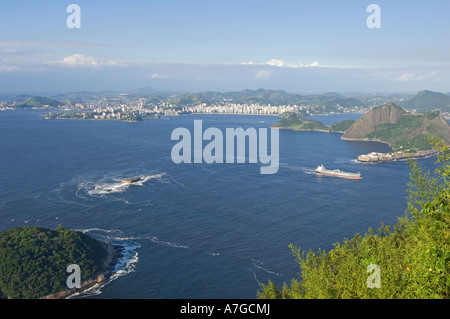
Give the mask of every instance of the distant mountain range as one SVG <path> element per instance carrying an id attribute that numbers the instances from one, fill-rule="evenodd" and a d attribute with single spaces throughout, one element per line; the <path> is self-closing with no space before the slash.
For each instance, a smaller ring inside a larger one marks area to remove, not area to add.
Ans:
<path id="1" fill-rule="evenodd" d="M 167 92 L 159 91 L 148 87 L 124 92 L 115 92 L 110 91 L 98 92 L 78 92 L 59 94 L 48 97 L 44 97 L 25 95 L 19 95 L 14 99 L 18 102 L 17 107 L 40 107 L 46 105 L 53 107 L 62 104 L 66 104 L 68 100 L 82 100 L 111 95 L 119 95 L 137 98 L 143 98 L 149 103 L 167 102 L 177 108 L 185 106 L 202 104 L 211 105 L 226 102 L 241 104 L 258 103 L 262 105 L 306 105 L 314 107 L 316 113 L 336 112 L 339 108 L 370 107 L 387 103 L 400 96 L 388 96 L 381 95 L 367 96 L 345 96 L 335 92 L 313 95 L 303 95 L 295 93 L 290 93 L 283 90 L 275 90 L 263 89 L 251 90 L 247 89 L 239 91 L 223 92 L 209 91 L 193 93 Z M 437 109 L 443 112 L 450 112 L 450 95 L 424 89 L 411 98 L 397 103 L 400 106 L 408 110 L 415 110 L 419 112 L 426 112 Z"/>
<path id="2" fill-rule="evenodd" d="M 399 103 L 399 105 L 405 108 L 410 109 L 414 109 L 420 112 L 427 112 L 431 110 L 438 109 L 443 112 L 450 112 L 450 96 L 442 93 L 429 91 L 427 90 L 423 90 L 418 93 L 410 100 Z"/>

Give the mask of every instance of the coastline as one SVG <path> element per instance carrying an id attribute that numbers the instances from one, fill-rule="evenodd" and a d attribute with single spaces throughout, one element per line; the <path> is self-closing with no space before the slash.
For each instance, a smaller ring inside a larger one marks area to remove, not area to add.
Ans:
<path id="1" fill-rule="evenodd" d="M 376 140 L 361 139 L 345 138 L 341 137 L 342 140 L 350 141 L 369 142 L 377 142 L 385 144 L 389 146 L 393 151 L 385 154 L 392 154 L 392 159 L 379 159 L 375 161 L 366 160 L 362 160 L 358 159 L 358 161 L 363 162 L 385 162 L 390 161 L 401 160 L 410 158 L 412 159 L 416 159 L 432 155 L 438 153 L 438 150 L 434 149 L 424 150 L 420 150 L 414 153 L 406 153 L 402 151 L 394 150 L 391 145 L 387 142 Z M 364 156 L 368 156 L 370 153 L 366 155 L 361 155 L 358 157 Z"/>
<path id="2" fill-rule="evenodd" d="M 280 127 L 272 126 L 269 128 L 280 129 L 290 130 L 297 131 L 312 131 L 328 133 L 336 133 L 343 134 L 343 132 L 331 131 L 327 130 L 313 129 L 300 129 L 289 127 Z"/>
<path id="3" fill-rule="evenodd" d="M 143 120 L 130 120 L 112 119 L 99 119 L 89 118 L 85 119 L 81 118 L 64 118 L 60 117 L 54 118 L 48 117 L 44 115 L 41 116 L 44 116 L 46 120 L 74 120 L 87 121 L 91 120 L 92 121 L 116 121 L 134 123 L 138 123 L 142 121 Z M 148 119 L 152 119 L 154 118 L 150 118 Z"/>
<path id="4" fill-rule="evenodd" d="M 65 299 L 77 293 L 80 293 L 98 284 L 103 283 L 113 275 L 116 273 L 113 270 L 119 259 L 119 258 L 123 257 L 122 250 L 123 252 L 124 247 L 119 245 L 112 245 L 111 241 L 107 242 L 101 241 L 99 240 L 100 244 L 107 245 L 106 249 L 108 253 L 107 257 L 103 260 L 103 270 L 99 273 L 93 278 L 82 283 L 79 288 L 75 288 L 69 289 L 39 298 L 40 299 Z"/>
<path id="5" fill-rule="evenodd" d="M 289 127 L 284 127 L 270 126 L 270 128 L 279 129 L 291 130 L 296 131 L 314 131 L 327 133 L 331 133 L 330 131 L 326 130 L 307 129 L 300 129 Z"/>

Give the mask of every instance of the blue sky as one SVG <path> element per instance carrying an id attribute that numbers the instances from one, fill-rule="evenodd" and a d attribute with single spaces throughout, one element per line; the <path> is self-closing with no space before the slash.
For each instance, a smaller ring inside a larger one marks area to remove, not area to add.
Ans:
<path id="1" fill-rule="evenodd" d="M 163 90 L 203 91 L 210 90 L 222 91 L 258 88 L 279 89 L 300 93 L 333 91 L 346 92 L 414 92 L 425 89 L 450 93 L 450 3 L 446 1 L 363 1 L 359 0 L 331 1 L 326 0 L 300 1 L 230 0 L 226 1 L 168 0 L 131 1 L 33 0 L 11 1 L 1 0 L 0 5 L 0 92 L 43 92 L 89 90 L 126 90 L 148 86 Z M 81 7 L 81 29 L 68 29 L 66 7 L 73 2 Z M 367 28 L 367 6 L 373 3 L 381 7 L 381 29 Z"/>

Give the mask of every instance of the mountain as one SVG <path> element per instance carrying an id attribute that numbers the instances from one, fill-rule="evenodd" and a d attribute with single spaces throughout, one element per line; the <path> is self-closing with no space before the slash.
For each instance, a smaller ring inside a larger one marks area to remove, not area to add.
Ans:
<path id="1" fill-rule="evenodd" d="M 429 112 L 427 111 L 438 109 L 443 112 L 450 112 L 450 96 L 442 93 L 429 91 L 427 90 L 423 90 L 418 93 L 411 99 L 407 101 L 401 102 L 400 105 L 408 109 L 415 109 L 419 112 Z"/>
<path id="2" fill-rule="evenodd" d="M 24 101 L 16 105 L 19 107 L 27 107 L 25 108 L 32 107 L 41 107 L 45 106 L 56 107 L 60 105 L 62 105 L 62 103 L 56 100 L 50 98 L 44 97 L 34 96 L 28 98 Z"/>
<path id="3" fill-rule="evenodd" d="M 374 108 L 360 118 L 343 134 L 342 139 L 347 140 L 378 141 L 388 143 L 395 152 L 401 150 L 408 153 L 414 153 L 418 151 L 433 149 L 427 138 L 431 136 L 444 141 L 450 145 L 450 125 L 439 111 L 432 111 L 422 114 L 412 114 L 407 112 L 399 106 L 393 103 L 389 103 Z"/>
<path id="4" fill-rule="evenodd" d="M 342 138 L 345 139 L 363 139 L 369 134 L 375 131 L 378 126 L 382 124 L 396 124 L 401 117 L 406 111 L 399 106 L 393 103 L 389 103 L 382 106 L 379 106 L 372 109 L 366 114 L 357 120 L 344 134 Z"/>
<path id="5" fill-rule="evenodd" d="M 135 95 L 139 95 L 143 96 L 155 94 L 157 93 L 157 90 L 154 89 L 150 87 L 144 87 L 146 88 L 141 88 L 133 90 L 132 90 L 128 93 Z"/>
<path id="6" fill-rule="evenodd" d="M 323 96 L 330 97 L 341 98 L 345 98 L 344 96 L 336 92 L 326 92 L 321 95 Z"/>

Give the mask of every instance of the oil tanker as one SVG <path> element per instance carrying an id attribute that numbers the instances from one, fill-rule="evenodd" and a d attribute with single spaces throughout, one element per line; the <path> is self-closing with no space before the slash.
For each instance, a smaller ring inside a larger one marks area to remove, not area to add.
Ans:
<path id="1" fill-rule="evenodd" d="M 329 170 L 324 167 L 324 165 L 319 165 L 315 170 L 316 173 L 337 177 L 351 179 L 360 179 L 362 178 L 360 173 L 359 172 L 357 173 L 345 172 L 338 169 Z"/>

